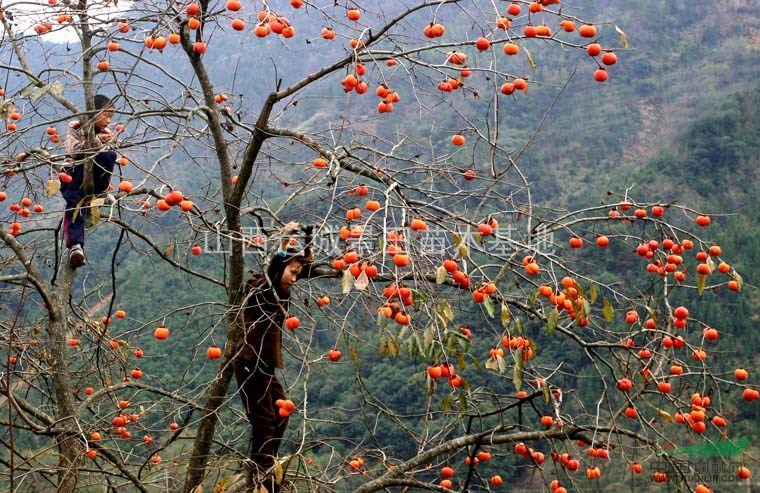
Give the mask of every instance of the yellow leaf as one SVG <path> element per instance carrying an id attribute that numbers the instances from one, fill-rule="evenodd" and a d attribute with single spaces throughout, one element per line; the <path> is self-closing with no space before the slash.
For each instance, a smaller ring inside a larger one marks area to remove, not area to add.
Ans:
<path id="1" fill-rule="evenodd" d="M 50 87 L 50 92 L 56 96 L 60 96 L 64 91 L 64 84 L 58 80 L 57 79 Z"/>
<path id="2" fill-rule="evenodd" d="M 510 321 L 512 316 L 510 311 L 506 303 L 502 303 L 501 308 L 501 322 L 503 327 L 506 328 Z"/>
<path id="3" fill-rule="evenodd" d="M 698 274 L 697 279 L 697 292 L 700 297 L 703 292 L 705 287 L 707 276 L 703 274 Z"/>
<path id="4" fill-rule="evenodd" d="M 447 279 L 448 275 L 448 273 L 445 268 L 441 265 L 436 270 L 436 284 L 440 284 L 444 283 Z"/>
<path id="5" fill-rule="evenodd" d="M 671 414 L 663 410 L 658 408 L 657 413 L 664 419 L 670 423 L 675 423 L 674 419 Z"/>
<path id="6" fill-rule="evenodd" d="M 46 196 L 53 196 L 59 192 L 61 184 L 60 180 L 56 179 L 47 180 L 46 191 Z"/>
<path id="7" fill-rule="evenodd" d="M 380 341 L 379 353 L 381 357 L 386 357 L 388 354 L 389 350 L 389 346 L 388 341 L 390 340 L 386 337 L 382 337 Z"/>
<path id="8" fill-rule="evenodd" d="M 348 269 L 344 271 L 342 282 L 342 290 L 343 294 L 348 294 L 353 286 L 354 284 L 354 278 L 352 274 L 351 274 Z"/>
<path id="9" fill-rule="evenodd" d="M 482 304 L 488 314 L 491 318 L 493 318 L 495 314 L 495 307 L 493 302 L 490 296 L 486 295 Z"/>
<path id="10" fill-rule="evenodd" d="M 738 272 L 734 270 L 732 274 L 733 279 L 735 280 L 738 286 L 739 291 L 740 291 L 743 285 L 743 280 L 739 273 Z"/>
<path id="11" fill-rule="evenodd" d="M 94 207 L 89 209 L 88 208 L 89 217 L 91 226 L 94 226 L 98 224 L 100 220 L 100 211 L 98 207 Z"/>
<path id="12" fill-rule="evenodd" d="M 496 358 L 497 365 L 499 373 L 504 373 L 507 369 L 508 367 L 507 362 L 504 357 L 501 356 L 497 354 L 495 358 Z"/>
<path id="13" fill-rule="evenodd" d="M 283 471 L 282 466 L 279 461 L 279 460 L 274 459 L 274 475 L 276 484 L 281 484 L 283 477 Z"/>
<path id="14" fill-rule="evenodd" d="M 522 357 L 518 352 L 512 353 L 515 363 L 513 370 L 513 376 L 512 380 L 515 387 L 517 391 L 521 391 L 524 382 L 523 377 L 523 373 L 524 365 Z"/>
<path id="15" fill-rule="evenodd" d="M 7 119 L 9 114 L 15 112 L 15 104 L 13 99 L 7 99 L 0 104 L 0 119 L 5 120 Z"/>
<path id="16" fill-rule="evenodd" d="M 614 319 L 614 309 L 610 301 L 606 297 L 603 300 L 603 306 L 602 313 L 605 321 L 611 323 Z"/>
<path id="17" fill-rule="evenodd" d="M 551 335 L 554 331 L 556 327 L 559 320 L 559 313 L 556 307 L 551 310 L 547 317 L 546 321 L 547 335 Z"/>
<path id="18" fill-rule="evenodd" d="M 625 32 L 616 25 L 615 29 L 618 35 L 620 41 L 623 48 L 627 49 L 629 45 L 629 40 Z"/>
<path id="19" fill-rule="evenodd" d="M 448 301 L 443 301 L 439 302 L 438 307 L 438 312 L 442 318 L 446 321 L 454 321 L 454 313 L 452 308 Z"/>
<path id="20" fill-rule="evenodd" d="M 711 257 L 708 257 L 706 261 L 707 266 L 708 266 L 710 274 L 711 273 L 713 273 L 715 269 L 715 264 Z"/>
<path id="21" fill-rule="evenodd" d="M 399 348 L 398 344 L 394 338 L 388 337 L 388 349 L 391 355 L 394 359 L 398 357 L 399 352 Z"/>
<path id="22" fill-rule="evenodd" d="M 523 46 L 522 49 L 524 52 L 526 56 L 527 61 L 530 67 L 532 72 L 535 72 L 537 67 L 536 63 L 534 58 L 528 49 Z"/>

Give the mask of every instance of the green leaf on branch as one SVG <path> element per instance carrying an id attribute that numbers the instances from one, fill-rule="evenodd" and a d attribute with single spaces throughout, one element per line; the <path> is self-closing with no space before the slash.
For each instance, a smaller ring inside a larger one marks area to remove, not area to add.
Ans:
<path id="1" fill-rule="evenodd" d="M 387 326 L 387 321 L 388 319 L 384 316 L 382 312 L 378 312 L 376 320 L 376 328 L 381 331 L 383 331 Z"/>
<path id="2" fill-rule="evenodd" d="M 578 282 L 575 284 L 577 291 L 580 298 L 584 298 L 585 299 L 587 297 L 584 289 L 580 283 Z"/>
<path id="3" fill-rule="evenodd" d="M 429 297 L 427 293 L 416 289 L 411 289 L 411 293 L 412 293 L 415 299 L 418 299 L 424 302 L 428 302 L 430 298 Z"/>
<path id="4" fill-rule="evenodd" d="M 504 357 L 501 356 L 497 354 L 495 358 L 496 358 L 496 361 L 499 373 L 503 374 L 504 373 L 505 373 L 508 368 L 507 362 Z"/>
<path id="5" fill-rule="evenodd" d="M 595 283 L 591 283 L 589 287 L 590 303 L 594 304 L 598 298 L 598 293 L 596 288 Z"/>
<path id="6" fill-rule="evenodd" d="M 470 358 L 474 367 L 478 373 L 483 373 L 483 369 L 478 359 L 470 354 Z"/>
<path id="7" fill-rule="evenodd" d="M 577 310 L 575 319 L 578 323 L 582 323 L 588 316 L 591 311 L 591 306 L 588 300 L 584 299 L 582 303 L 579 306 L 578 310 Z"/>
<path id="8" fill-rule="evenodd" d="M 416 341 L 419 352 L 424 356 L 426 353 L 424 345 L 424 342 L 421 335 L 420 334 L 417 330 L 414 334 L 415 341 Z"/>
<path id="9" fill-rule="evenodd" d="M 492 319 L 495 315 L 495 307 L 493 301 L 489 295 L 486 295 L 484 298 L 483 305 L 486 311 Z"/>
<path id="10" fill-rule="evenodd" d="M 537 289 L 536 291 L 535 289 L 528 299 L 528 305 L 531 307 L 533 307 L 537 298 L 539 293 Z"/>
<path id="11" fill-rule="evenodd" d="M 453 310 L 451 306 L 448 301 L 441 301 L 438 305 L 438 312 L 441 317 L 446 321 L 454 321 L 454 315 Z"/>
<path id="12" fill-rule="evenodd" d="M 512 380 L 515 387 L 518 392 L 522 389 L 524 381 L 523 378 L 523 374 L 524 364 L 522 359 L 522 355 L 518 352 L 513 352 L 513 357 L 515 361 L 515 365 L 513 369 L 513 378 Z"/>
<path id="13" fill-rule="evenodd" d="M 610 301 L 605 297 L 603 300 L 603 305 L 602 314 L 605 321 L 609 323 L 613 322 L 614 318 L 614 309 Z"/>
<path id="14" fill-rule="evenodd" d="M 457 351 L 457 341 L 455 337 L 449 333 L 449 337 L 448 335 L 445 340 L 446 350 L 449 352 L 453 353 Z"/>
<path id="15" fill-rule="evenodd" d="M 442 400 L 441 405 L 441 409 L 445 412 L 449 412 L 453 410 L 453 398 L 451 394 L 447 394 Z"/>
<path id="16" fill-rule="evenodd" d="M 435 387 L 435 382 L 426 372 L 425 377 L 426 390 L 428 395 L 432 395 L 434 391 Z"/>
<path id="17" fill-rule="evenodd" d="M 511 313 L 506 303 L 502 302 L 501 309 L 501 313 L 500 317 L 503 328 L 507 327 L 512 317 Z"/>
<path id="18" fill-rule="evenodd" d="M 546 405 L 549 405 L 551 402 L 551 393 L 548 385 L 545 381 L 542 386 L 543 395 L 544 399 Z"/>
<path id="19" fill-rule="evenodd" d="M 425 329 L 423 337 L 424 349 L 423 354 L 428 355 L 431 351 L 435 334 L 435 328 L 431 325 Z"/>
<path id="20" fill-rule="evenodd" d="M 458 252 L 460 257 L 464 259 L 468 257 L 468 251 L 465 243 L 463 242 L 461 237 L 457 235 L 452 235 L 452 241 L 454 245 L 458 247 Z"/>
<path id="21" fill-rule="evenodd" d="M 546 321 L 547 335 L 551 335 L 554 331 L 558 322 L 559 318 L 559 312 L 555 306 L 549 313 Z"/>
<path id="22" fill-rule="evenodd" d="M 520 318 L 516 318 L 515 321 L 516 328 L 518 335 L 524 335 L 524 327 L 522 322 Z"/>

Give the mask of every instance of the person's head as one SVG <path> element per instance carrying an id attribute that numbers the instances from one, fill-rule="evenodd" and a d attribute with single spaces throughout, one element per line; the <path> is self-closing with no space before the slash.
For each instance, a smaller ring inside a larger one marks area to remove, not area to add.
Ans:
<path id="1" fill-rule="evenodd" d="M 289 297 L 291 288 L 298 278 L 307 262 L 307 258 L 303 255 L 289 252 L 278 252 L 273 257 L 269 264 L 267 271 L 267 275 L 279 297 L 285 298 Z"/>
<path id="2" fill-rule="evenodd" d="M 103 95 L 99 94 L 94 96 L 94 107 L 97 112 L 93 118 L 93 122 L 96 132 L 101 132 L 107 128 L 110 124 L 112 119 L 115 107 L 111 99 Z"/>

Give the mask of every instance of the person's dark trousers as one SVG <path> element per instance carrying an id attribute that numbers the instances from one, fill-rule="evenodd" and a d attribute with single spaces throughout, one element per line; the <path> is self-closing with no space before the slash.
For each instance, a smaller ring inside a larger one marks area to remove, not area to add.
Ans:
<path id="1" fill-rule="evenodd" d="M 256 360 L 248 362 L 237 362 L 235 372 L 240 387 L 239 392 L 246 414 L 251 425 L 251 436 L 249 456 L 255 467 L 255 480 L 259 481 L 271 492 L 279 491 L 279 485 L 275 485 L 274 478 L 270 475 L 266 477 L 264 473 L 272 468 L 289 419 L 280 417 L 276 403 L 278 399 L 286 399 L 283 388 L 272 371 L 256 368 Z"/>
<path id="2" fill-rule="evenodd" d="M 84 196 L 82 189 L 84 170 L 84 164 L 64 168 L 72 178 L 71 183 L 61 183 L 61 193 L 66 202 L 66 208 L 64 214 L 63 229 L 67 247 L 77 244 L 84 245 L 85 235 L 84 236 L 86 207 L 81 202 Z M 97 154 L 94 159 L 93 172 L 94 194 L 99 194 L 108 190 L 117 156 L 115 151 L 107 150 Z M 77 206 L 81 207 L 78 211 Z"/>

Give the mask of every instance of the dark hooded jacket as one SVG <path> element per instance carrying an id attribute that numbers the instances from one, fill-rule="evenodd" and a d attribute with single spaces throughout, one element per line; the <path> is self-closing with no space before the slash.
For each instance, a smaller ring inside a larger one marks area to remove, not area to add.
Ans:
<path id="1" fill-rule="evenodd" d="M 267 280 L 265 276 L 260 274 L 249 279 L 246 284 L 247 299 L 244 305 L 244 319 L 245 335 L 239 346 L 239 359 L 247 361 L 255 360 L 254 366 L 259 365 L 259 369 L 270 371 L 275 368 L 283 368 L 281 330 L 289 305 L 289 298 L 285 295 L 279 294 Z"/>

